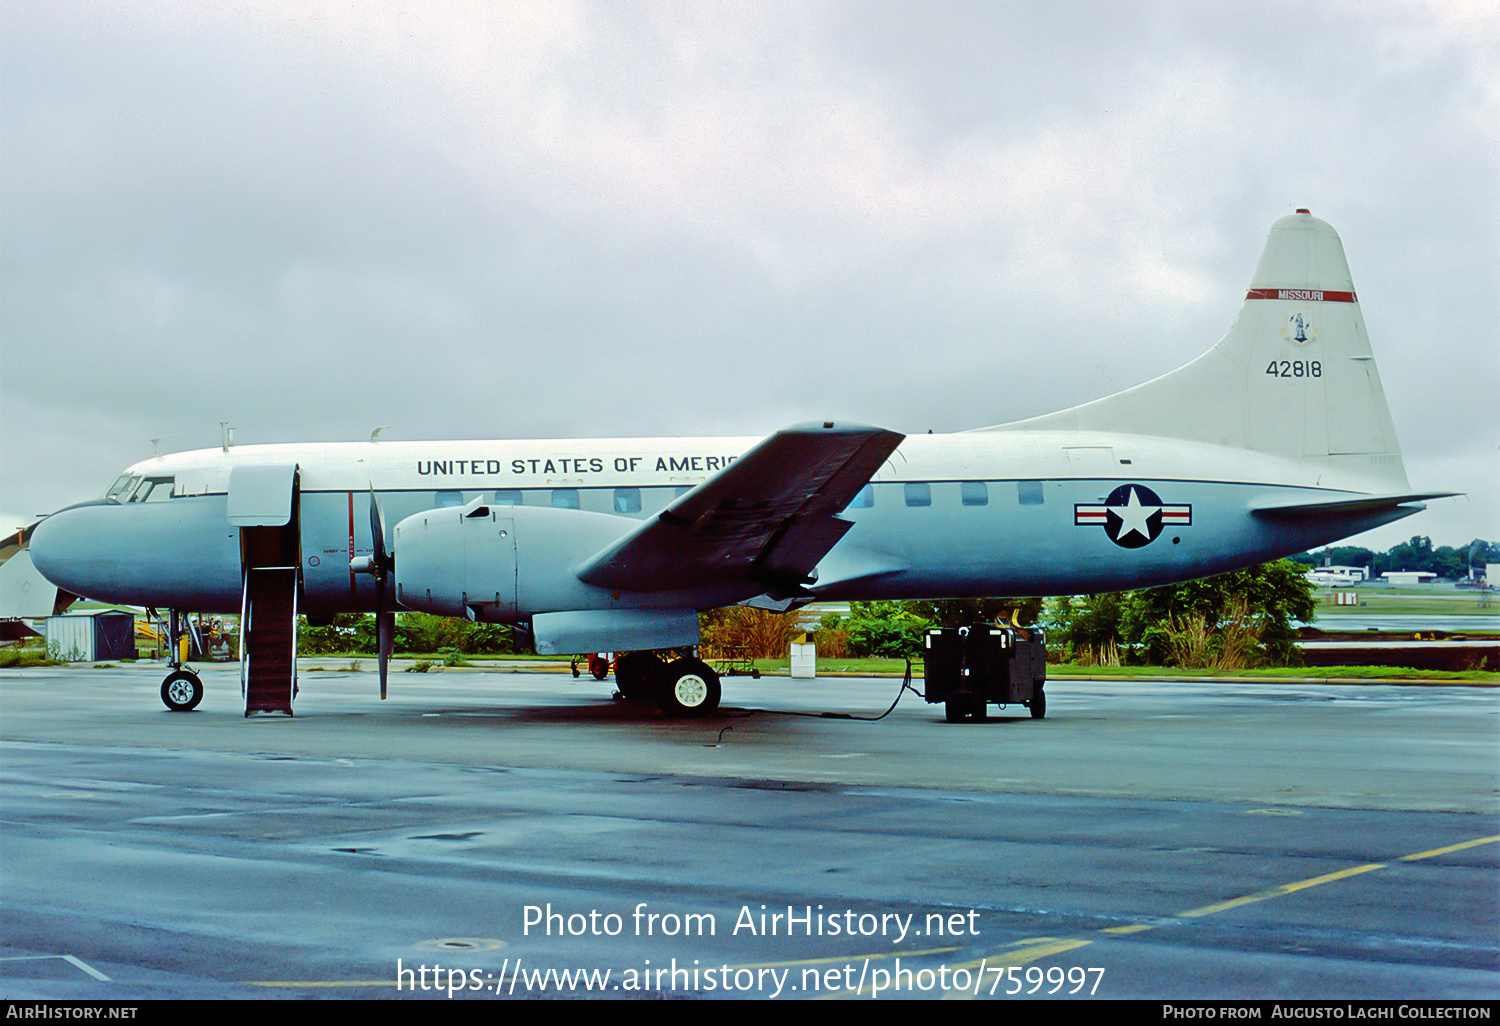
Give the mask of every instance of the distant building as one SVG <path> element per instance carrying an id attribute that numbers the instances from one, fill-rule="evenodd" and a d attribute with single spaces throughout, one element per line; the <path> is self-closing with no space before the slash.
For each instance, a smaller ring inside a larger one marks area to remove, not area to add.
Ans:
<path id="1" fill-rule="evenodd" d="M 1343 566 L 1324 566 L 1310 569 L 1305 573 L 1309 584 L 1320 587 L 1353 587 L 1368 578 L 1368 568 Z"/>
<path id="2" fill-rule="evenodd" d="M 1432 572 L 1418 572 L 1396 571 L 1381 574 L 1388 584 L 1399 586 L 1423 584 L 1432 579 L 1436 578 L 1436 574 Z"/>

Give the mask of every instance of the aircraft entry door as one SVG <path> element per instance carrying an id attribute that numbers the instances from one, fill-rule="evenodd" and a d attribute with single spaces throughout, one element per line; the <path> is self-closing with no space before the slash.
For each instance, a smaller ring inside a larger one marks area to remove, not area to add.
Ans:
<path id="1" fill-rule="evenodd" d="M 290 715 L 296 688 L 296 624 L 300 575 L 300 543 L 297 465 L 238 465 L 231 472 L 226 508 L 227 521 L 240 527 L 244 587 L 241 614 L 241 667 L 246 716 L 256 712 L 281 712 Z"/>

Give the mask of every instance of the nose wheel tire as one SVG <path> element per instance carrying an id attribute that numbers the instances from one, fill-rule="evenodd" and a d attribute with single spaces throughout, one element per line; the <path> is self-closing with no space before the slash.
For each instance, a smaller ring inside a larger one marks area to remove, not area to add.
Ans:
<path id="1" fill-rule="evenodd" d="M 721 698 L 721 688 L 718 674 L 706 664 L 697 659 L 681 658 L 666 665 L 663 675 L 659 703 L 666 714 L 673 716 L 698 716 L 709 715 L 717 709 Z"/>
<path id="2" fill-rule="evenodd" d="M 190 671 L 179 670 L 166 677 L 161 688 L 161 697 L 168 709 L 174 712 L 185 712 L 196 708 L 202 699 L 204 691 L 202 684 L 198 676 Z"/>

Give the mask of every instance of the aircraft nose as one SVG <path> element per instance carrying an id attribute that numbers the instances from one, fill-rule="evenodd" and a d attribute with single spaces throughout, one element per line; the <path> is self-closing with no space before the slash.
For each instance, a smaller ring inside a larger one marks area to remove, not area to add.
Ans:
<path id="1" fill-rule="evenodd" d="M 119 504 L 104 499 L 62 509 L 39 523 L 32 533 L 30 548 L 34 568 L 56 586 L 81 597 L 108 602 L 210 611 L 239 609 L 241 594 L 239 530 L 224 521 L 223 505 L 179 501 Z"/>
<path id="2" fill-rule="evenodd" d="M 86 594 L 83 589 L 88 567 L 96 554 L 90 551 L 98 546 L 97 516 L 93 511 L 94 503 L 62 509 L 43 519 L 32 531 L 28 546 L 33 566 L 52 584 L 76 594 Z"/>

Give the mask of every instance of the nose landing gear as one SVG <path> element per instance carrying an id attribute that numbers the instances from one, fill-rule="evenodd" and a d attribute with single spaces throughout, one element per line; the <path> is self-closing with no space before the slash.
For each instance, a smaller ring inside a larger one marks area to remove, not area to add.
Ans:
<path id="1" fill-rule="evenodd" d="M 197 675 L 190 670 L 178 669 L 166 677 L 161 687 L 161 696 L 168 709 L 174 712 L 182 712 L 191 711 L 201 702 L 204 691 L 201 681 Z"/>
<path id="2" fill-rule="evenodd" d="M 198 675 L 184 665 L 188 647 L 188 639 L 182 636 L 179 611 L 174 609 L 170 611 L 170 627 L 167 633 L 168 649 L 168 664 L 171 670 L 161 685 L 161 697 L 167 708 L 174 712 L 187 712 L 197 707 L 203 698 L 204 688 Z M 156 620 L 157 614 L 154 609 L 147 611 L 152 620 Z"/>

